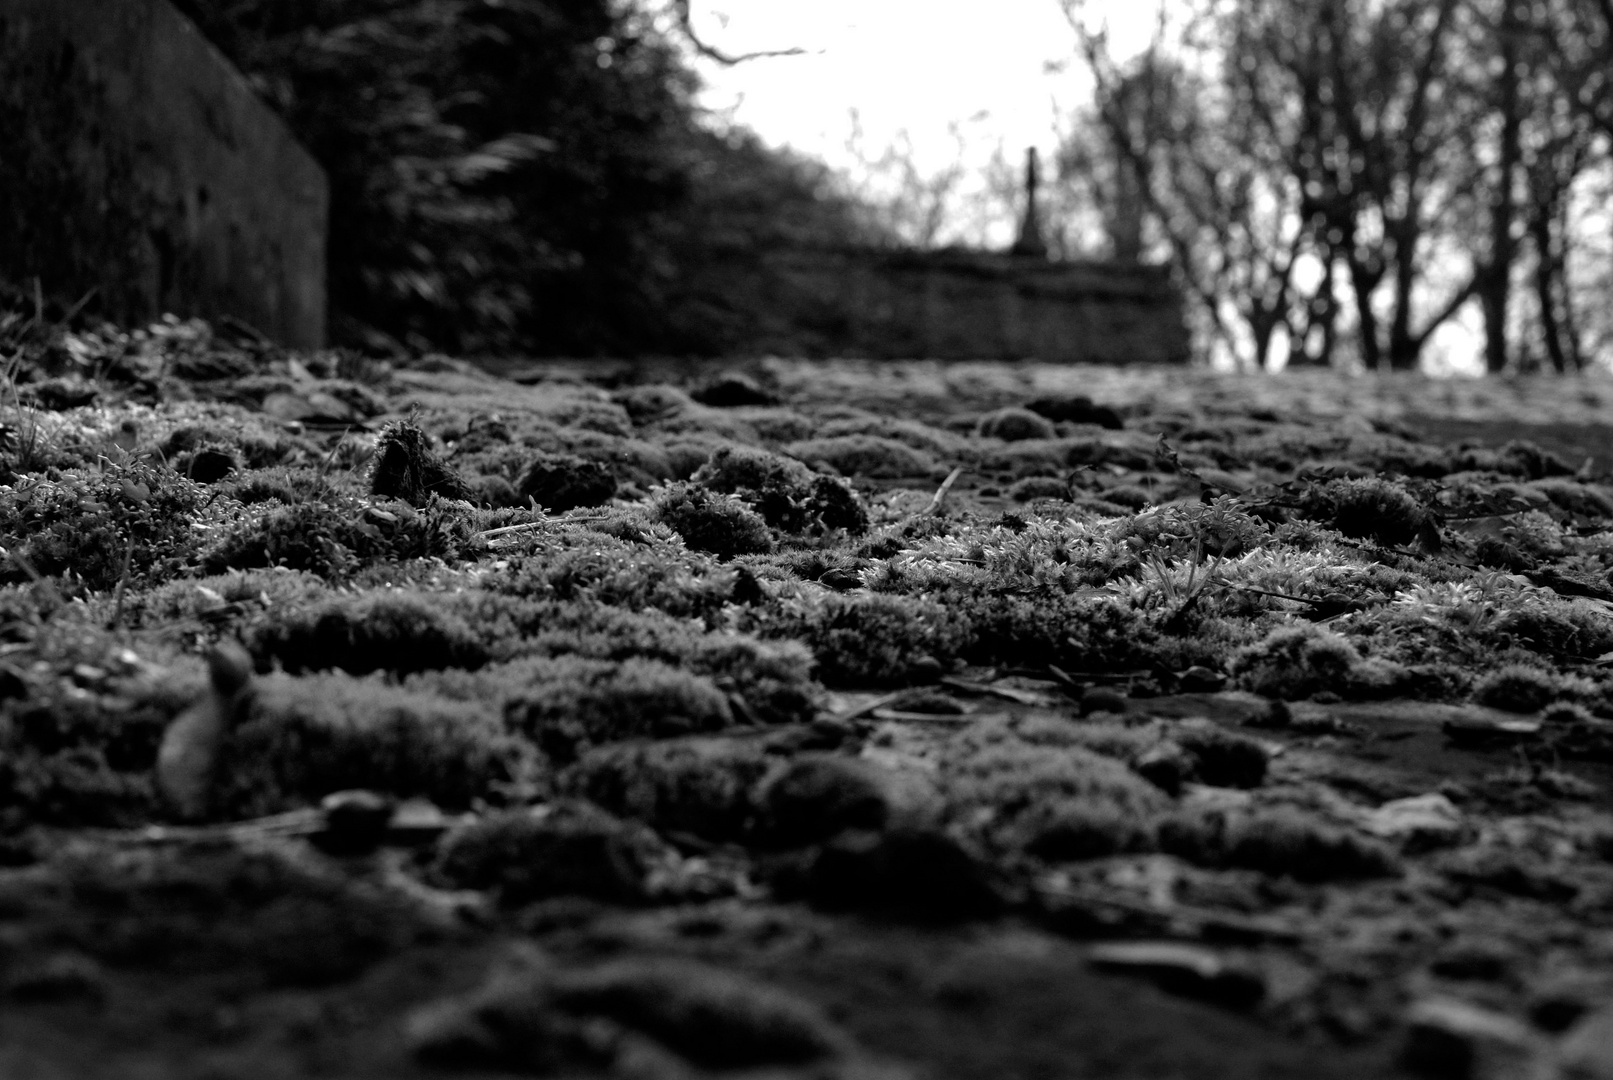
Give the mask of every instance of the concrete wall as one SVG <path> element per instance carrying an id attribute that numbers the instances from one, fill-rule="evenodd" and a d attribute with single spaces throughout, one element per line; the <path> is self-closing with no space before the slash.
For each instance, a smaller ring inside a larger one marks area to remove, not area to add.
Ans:
<path id="1" fill-rule="evenodd" d="M 775 310 L 794 313 L 793 321 L 813 342 L 814 353 L 878 358 L 1013 359 L 1114 364 L 1187 362 L 1191 350 L 1180 298 L 1163 268 L 1092 262 L 1054 262 L 976 251 L 902 252 L 846 250 L 842 251 L 780 251 L 771 257 Z"/>
<path id="2" fill-rule="evenodd" d="M 48 290 L 74 297 L 95 286 L 101 311 L 118 320 L 138 322 L 166 311 L 210 317 L 235 316 L 288 346 L 320 347 L 325 339 L 325 244 L 329 189 L 323 171 L 221 55 L 165 0 L 0 0 L 0 273 L 21 284 L 38 275 Z"/>

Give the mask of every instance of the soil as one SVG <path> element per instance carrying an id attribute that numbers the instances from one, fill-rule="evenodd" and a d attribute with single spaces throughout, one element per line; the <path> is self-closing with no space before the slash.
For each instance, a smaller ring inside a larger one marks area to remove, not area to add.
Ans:
<path id="1" fill-rule="evenodd" d="M 138 332 L 54 329 L 20 341 L 6 412 L 0 530 L 0 1077 L 100 1077 L 1565 1077 L 1613 1074 L 1613 384 L 1596 377 L 1462 383 L 1296 371 L 1259 379 L 1184 369 L 765 361 L 731 365 L 412 362 L 289 353 L 172 321 Z"/>

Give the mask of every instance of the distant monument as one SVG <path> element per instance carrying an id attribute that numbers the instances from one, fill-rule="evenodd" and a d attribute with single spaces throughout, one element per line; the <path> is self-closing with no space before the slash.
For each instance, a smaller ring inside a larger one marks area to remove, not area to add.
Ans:
<path id="1" fill-rule="evenodd" d="M 1017 237 L 1010 250 L 1011 254 L 1017 256 L 1046 259 L 1048 255 L 1048 247 L 1042 235 L 1037 190 L 1040 181 L 1038 152 L 1034 146 L 1027 148 L 1025 172 L 1025 206 Z"/>

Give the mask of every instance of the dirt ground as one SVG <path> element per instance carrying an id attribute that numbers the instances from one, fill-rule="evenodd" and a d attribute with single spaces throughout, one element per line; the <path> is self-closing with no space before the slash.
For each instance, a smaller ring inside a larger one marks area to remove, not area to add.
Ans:
<path id="1" fill-rule="evenodd" d="M 1597 378 L 1455 383 L 1300 372 L 1260 379 L 1178 369 L 759 361 L 717 370 L 676 365 L 379 363 L 337 353 L 292 355 L 174 322 L 134 334 L 82 331 L 30 342 L 6 397 L 0 571 L 0 1073 L 6 1078 L 547 1076 L 660 1078 L 1467 1077 L 1613 1077 L 1613 381 Z"/>

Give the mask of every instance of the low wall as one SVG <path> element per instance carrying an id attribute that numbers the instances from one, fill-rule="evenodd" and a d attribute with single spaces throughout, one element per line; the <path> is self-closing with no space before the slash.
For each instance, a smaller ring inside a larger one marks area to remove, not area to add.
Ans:
<path id="1" fill-rule="evenodd" d="M 325 174 L 239 74 L 167 0 L 0 0 L 0 255 L 0 275 L 22 284 L 38 276 L 48 291 L 76 296 L 95 286 L 99 310 L 123 322 L 143 321 L 165 311 L 209 317 L 234 316 L 287 346 L 320 347 L 325 339 L 325 244 L 329 192 Z"/>
<path id="2" fill-rule="evenodd" d="M 1012 359 L 1113 364 L 1187 362 L 1191 349 L 1180 298 L 1162 267 L 1088 262 L 1057 262 L 974 251 L 902 252 L 851 249 L 777 251 L 768 258 L 773 310 L 786 316 L 813 353 L 877 358 Z"/>

